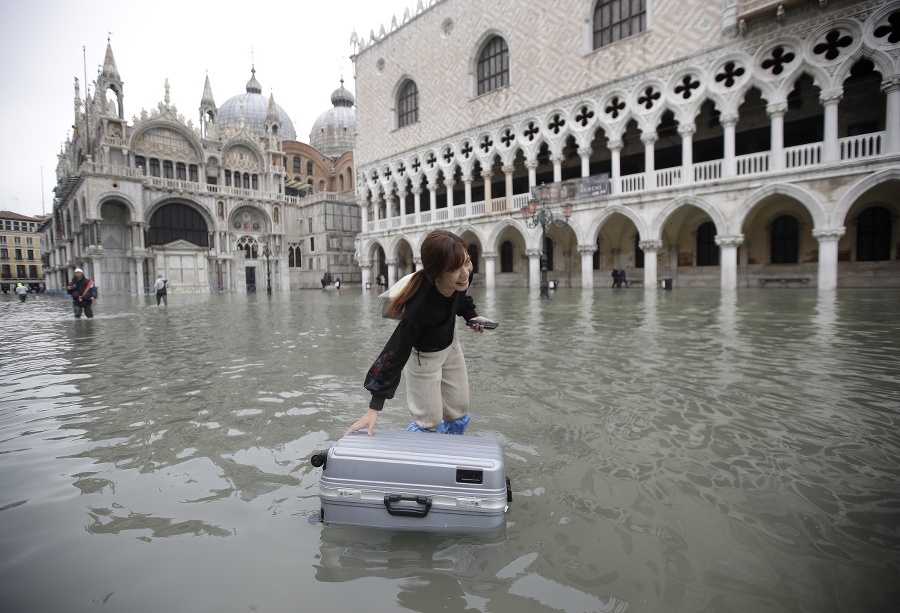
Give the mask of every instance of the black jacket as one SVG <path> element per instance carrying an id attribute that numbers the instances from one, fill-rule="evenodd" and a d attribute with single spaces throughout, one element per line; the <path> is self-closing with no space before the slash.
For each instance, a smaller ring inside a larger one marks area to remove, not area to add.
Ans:
<path id="1" fill-rule="evenodd" d="M 426 279 L 415 296 L 407 303 L 399 324 L 366 375 L 364 386 L 373 394 L 369 407 L 381 411 L 386 399 L 393 398 L 400 381 L 402 371 L 413 349 L 425 352 L 439 351 L 448 348 L 453 340 L 457 315 L 468 321 L 477 316 L 476 307 L 471 297 L 466 292 L 455 292 L 449 297 L 443 296 L 431 282 Z"/>

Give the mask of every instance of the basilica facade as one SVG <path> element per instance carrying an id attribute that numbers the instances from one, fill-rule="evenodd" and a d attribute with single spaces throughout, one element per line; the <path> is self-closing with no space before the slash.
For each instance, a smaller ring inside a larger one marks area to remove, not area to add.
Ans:
<path id="1" fill-rule="evenodd" d="M 307 144 L 297 141 L 294 123 L 271 95 L 264 97 L 253 66 L 245 91 L 217 106 L 208 75 L 199 104 L 199 125 L 185 118 L 171 102 L 167 81 L 162 102 L 126 120 L 123 81 L 108 43 L 104 62 L 91 94 L 82 99 L 79 83 L 75 82 L 73 133 L 59 152 L 53 214 L 40 228 L 46 249 L 44 270 L 48 290 L 64 288 L 75 267 L 82 268 L 104 293 L 144 293 L 161 273 L 176 292 L 285 290 L 320 286 L 324 277 L 359 283 L 360 273 L 353 257 L 360 216 L 356 202 L 353 145 L 356 130 L 354 98 L 342 85 L 332 95 L 332 107 L 318 118 Z"/>
<path id="2" fill-rule="evenodd" d="M 452 229 L 466 240 L 476 269 L 476 283 L 492 287 L 536 287 L 543 272 L 558 286 L 590 288 L 611 284 L 611 270 L 625 269 L 630 283 L 653 287 L 900 287 L 900 2 L 884 0 L 496 0 L 419 0 L 417 8 L 368 35 L 353 34 L 358 123 L 356 153 L 361 229 L 356 254 L 365 283 L 384 273 L 390 282 L 418 267 L 421 241 L 434 228 Z"/>

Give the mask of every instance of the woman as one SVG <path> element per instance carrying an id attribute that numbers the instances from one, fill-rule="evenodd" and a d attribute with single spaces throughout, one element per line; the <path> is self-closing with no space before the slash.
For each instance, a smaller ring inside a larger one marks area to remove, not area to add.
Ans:
<path id="1" fill-rule="evenodd" d="M 363 429 L 373 434 L 377 417 L 386 400 L 393 397 L 403 372 L 406 378 L 407 398 L 413 421 L 406 430 L 412 431 L 463 434 L 469 421 L 469 393 L 466 367 L 456 331 L 456 316 L 463 317 L 475 332 L 483 332 L 485 323 L 493 323 L 488 319 L 477 315 L 474 303 L 467 293 L 473 267 L 464 243 L 460 237 L 446 230 L 435 230 L 427 235 L 421 247 L 422 268 L 413 275 L 407 285 L 390 303 L 388 314 L 394 316 L 402 314 L 400 322 L 366 376 L 365 387 L 373 394 L 367 412 L 347 430 L 346 434 Z"/>

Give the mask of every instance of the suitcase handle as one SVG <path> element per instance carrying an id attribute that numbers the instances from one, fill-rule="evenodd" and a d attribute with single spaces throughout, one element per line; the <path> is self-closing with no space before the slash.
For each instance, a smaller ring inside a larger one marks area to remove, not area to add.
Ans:
<path id="1" fill-rule="evenodd" d="M 384 504 L 389 514 L 393 516 L 418 517 L 425 517 L 428 513 L 432 505 L 432 499 L 422 496 L 403 496 L 399 494 L 386 494 L 384 497 Z M 415 508 L 406 506 L 394 508 L 392 505 L 402 501 L 411 501 L 424 506 L 421 508 Z"/>

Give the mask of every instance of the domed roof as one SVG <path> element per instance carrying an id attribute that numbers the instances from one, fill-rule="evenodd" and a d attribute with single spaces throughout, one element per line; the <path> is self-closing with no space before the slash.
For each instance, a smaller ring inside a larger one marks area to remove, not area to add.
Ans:
<path id="1" fill-rule="evenodd" d="M 251 71 L 252 75 L 246 86 L 246 93 L 234 96 L 226 101 L 218 110 L 217 120 L 221 134 L 226 134 L 238 131 L 243 124 L 254 134 L 260 137 L 265 136 L 265 124 L 267 117 L 269 100 L 262 95 L 262 88 L 255 76 L 255 66 Z M 275 106 L 278 119 L 281 124 L 280 135 L 285 140 L 296 140 L 296 133 L 293 122 L 285 111 L 276 102 Z"/>
<path id="2" fill-rule="evenodd" d="M 336 158 L 348 151 L 352 151 L 355 146 L 356 126 L 355 98 L 343 85 L 343 79 L 341 79 L 341 86 L 330 95 L 333 108 L 321 114 L 314 124 L 310 133 L 310 145 L 329 157 Z"/>

